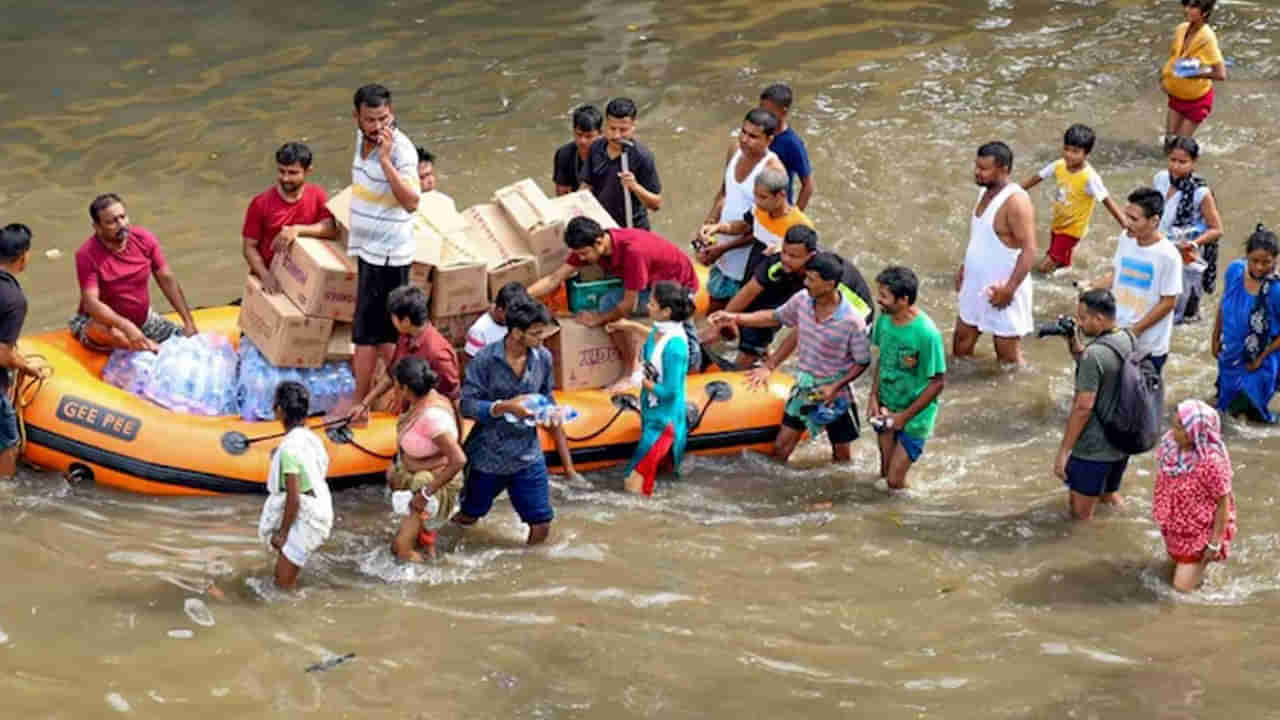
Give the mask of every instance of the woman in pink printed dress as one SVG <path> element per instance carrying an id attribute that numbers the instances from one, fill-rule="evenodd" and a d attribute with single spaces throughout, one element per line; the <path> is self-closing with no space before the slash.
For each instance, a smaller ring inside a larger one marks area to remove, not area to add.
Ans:
<path id="1" fill-rule="evenodd" d="M 1232 484 L 1233 470 L 1228 452 L 1222 440 L 1219 417 L 1212 407 L 1198 400 L 1188 399 L 1177 406 L 1170 431 L 1165 434 L 1157 453 L 1159 468 L 1154 490 L 1153 517 L 1160 526 L 1169 554 L 1175 563 L 1172 580 L 1175 589 L 1185 592 L 1198 588 L 1203 582 L 1205 570 L 1209 562 L 1226 560 L 1230 543 L 1236 532 L 1236 515 Z"/>

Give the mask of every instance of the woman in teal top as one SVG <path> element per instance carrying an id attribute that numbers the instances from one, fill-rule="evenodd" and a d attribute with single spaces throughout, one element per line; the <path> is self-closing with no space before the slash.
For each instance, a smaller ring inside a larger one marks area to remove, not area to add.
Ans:
<path id="1" fill-rule="evenodd" d="M 689 346 L 683 323 L 694 313 L 694 305 L 686 290 L 675 283 L 661 282 L 655 285 L 649 299 L 648 314 L 656 321 L 652 330 L 643 324 L 630 320 L 620 320 L 610 324 L 608 330 L 648 334 L 642 352 L 645 373 L 640 401 L 642 416 L 642 436 L 629 466 L 625 486 L 628 492 L 652 494 L 657 472 L 665 460 L 670 457 L 674 473 L 678 476 L 688 434 L 685 394 L 685 382 L 688 368 Z"/>

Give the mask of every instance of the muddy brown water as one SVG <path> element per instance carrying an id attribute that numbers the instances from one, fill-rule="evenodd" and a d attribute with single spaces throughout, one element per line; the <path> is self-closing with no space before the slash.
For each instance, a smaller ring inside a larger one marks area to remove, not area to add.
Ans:
<path id="1" fill-rule="evenodd" d="M 875 447 L 860 440 L 851 469 L 826 466 L 824 443 L 803 446 L 791 468 L 754 456 L 691 460 L 684 481 L 643 502 L 620 495 L 616 474 L 591 475 L 589 487 L 554 486 L 557 520 L 549 547 L 524 552 L 522 527 L 505 501 L 436 566 L 397 567 L 384 548 L 393 524 L 377 488 L 339 494 L 336 531 L 291 598 L 269 590 L 269 563 L 253 536 L 260 498 L 162 500 L 121 494 L 27 471 L 0 489 L 0 715 L 7 717 L 272 717 L 559 718 L 634 717 L 1278 718 L 1276 625 L 1280 506 L 1273 485 L 1279 430 L 1227 422 L 1242 529 L 1230 563 L 1213 570 L 1206 590 L 1175 598 L 1166 585 L 1162 542 L 1150 516 L 1152 459 L 1135 460 L 1125 481 L 1128 505 L 1084 527 L 1069 526 L 1051 464 L 1071 395 L 1071 367 L 1059 341 L 1028 341 L 1031 370 L 1001 374 L 985 341 L 978 363 L 951 371 L 937 428 L 906 497 L 888 498 L 874 488 Z M 793 122 L 810 146 L 819 190 L 810 211 L 825 238 L 872 275 L 889 262 L 909 262 L 923 277 L 921 305 L 947 333 L 955 319 L 951 281 L 976 193 L 970 171 L 974 147 L 993 137 L 1011 142 L 1020 179 L 1057 155 L 1062 131 L 1074 120 L 1092 123 L 1101 138 L 1091 159 L 1114 194 L 1125 194 L 1164 166 L 1155 145 L 1165 114 L 1156 78 L 1180 11 L 1176 2 L 1090 1 L 583 3 L 383 2 L 374 4 L 122 3 L 2 4 L 0 107 L 1 215 L 36 229 L 28 332 L 61 326 L 77 299 L 71 254 L 88 233 L 87 202 L 100 191 L 121 192 L 135 221 L 157 231 L 192 303 L 221 304 L 240 292 L 239 226 L 249 197 L 272 182 L 271 152 L 284 140 L 305 139 L 317 154 L 313 179 L 333 191 L 348 183 L 351 90 L 375 79 L 393 88 L 401 128 L 438 153 L 442 187 L 464 206 L 484 200 L 494 187 L 530 175 L 549 187 L 552 149 L 568 138 L 568 111 L 625 92 L 641 104 L 640 138 L 657 152 L 666 201 L 655 228 L 682 242 L 707 210 L 730 134 L 765 83 L 785 79 L 798 93 Z M 1276 224 L 1280 24 L 1275 3 L 1221 0 L 1213 21 L 1233 66 L 1201 137 L 1202 164 L 1223 209 L 1229 258 L 1258 219 Z M 1073 272 L 1036 286 L 1037 317 L 1047 320 L 1073 306 L 1071 280 L 1104 270 L 1115 225 L 1100 207 Z M 1210 394 L 1214 376 L 1206 322 L 1176 330 L 1168 371 L 1171 399 Z M 228 597 L 208 601 L 214 625 L 197 624 L 183 606 L 212 580 Z M 322 672 L 303 672 L 309 665 L 353 651 L 356 657 Z M 1044 236 L 1048 195 L 1033 192 Z"/>

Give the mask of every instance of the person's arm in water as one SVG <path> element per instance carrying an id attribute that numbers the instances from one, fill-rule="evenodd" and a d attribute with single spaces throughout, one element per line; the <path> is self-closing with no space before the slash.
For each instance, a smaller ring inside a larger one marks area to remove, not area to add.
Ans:
<path id="1" fill-rule="evenodd" d="M 286 490 L 286 500 L 280 526 L 271 539 L 271 544 L 276 550 L 281 551 L 300 509 L 300 475 L 296 472 L 283 473 Z"/>
<path id="2" fill-rule="evenodd" d="M 1060 480 L 1066 480 L 1066 466 L 1071 452 L 1084 429 L 1092 413 L 1096 398 L 1096 392 L 1086 392 L 1077 390 L 1074 396 L 1072 407 L 1070 412 L 1059 448 L 1054 468 L 1055 474 Z"/>
<path id="3" fill-rule="evenodd" d="M 550 274 L 538 280 L 527 288 L 527 292 L 531 297 L 538 298 L 551 294 L 568 279 L 578 272 L 579 268 L 568 263 L 564 263 Z"/>
<path id="4" fill-rule="evenodd" d="M 166 266 L 155 273 L 155 278 L 160 288 L 174 309 L 182 318 L 184 325 L 183 334 L 189 336 L 196 334 L 198 330 L 180 285 L 170 269 Z"/>
<path id="5" fill-rule="evenodd" d="M 1011 304 L 1017 291 L 1029 273 L 1035 261 L 1037 249 L 1035 235 L 1033 206 L 1026 194 L 1016 194 L 1009 198 L 1005 205 L 1010 230 L 1020 250 L 1013 270 L 1005 285 L 992 288 L 990 302 L 994 308 L 1003 309 Z"/>

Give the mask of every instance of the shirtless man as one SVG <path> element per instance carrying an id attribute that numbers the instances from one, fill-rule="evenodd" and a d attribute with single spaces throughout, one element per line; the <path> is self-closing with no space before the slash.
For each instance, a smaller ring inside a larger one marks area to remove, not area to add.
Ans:
<path id="1" fill-rule="evenodd" d="M 964 261 L 956 273 L 956 288 L 959 294 L 958 313 L 953 336 L 953 356 L 972 357 L 981 332 L 993 334 L 995 352 L 1002 365 L 1023 365 L 1020 337 L 1032 332 L 1032 282 L 1028 275 L 1037 253 L 1033 207 L 1027 193 L 1016 183 L 1010 182 L 1014 154 L 1004 142 L 986 143 L 978 149 L 975 165 L 975 183 L 984 189 L 970 218 L 970 238 Z"/>
<path id="2" fill-rule="evenodd" d="M 749 225 L 744 224 L 744 217 L 750 216 L 755 206 L 755 186 L 758 176 L 766 169 L 775 169 L 785 178 L 785 169 L 781 161 L 768 147 L 778 128 L 777 116 L 767 110 L 757 107 L 746 114 L 738 136 L 726 152 L 722 181 L 703 225 L 695 235 L 694 244 L 699 262 L 712 267 L 708 279 L 708 290 L 711 300 L 710 311 L 723 309 L 744 284 L 756 240 Z M 710 235 L 707 228 L 721 229 L 718 235 Z M 726 231 L 725 226 L 735 226 Z"/>

